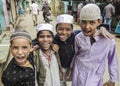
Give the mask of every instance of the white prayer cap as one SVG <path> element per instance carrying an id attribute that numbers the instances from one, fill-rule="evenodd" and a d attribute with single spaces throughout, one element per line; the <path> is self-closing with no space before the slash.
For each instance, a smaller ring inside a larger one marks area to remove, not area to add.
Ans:
<path id="1" fill-rule="evenodd" d="M 80 20 L 96 20 L 101 18 L 101 14 L 100 9 L 96 4 L 89 4 L 85 5 L 81 10 L 80 15 Z"/>
<path id="2" fill-rule="evenodd" d="M 54 35 L 53 30 L 53 26 L 52 25 L 48 23 L 43 23 L 45 24 L 39 24 L 36 29 L 37 33 L 40 31 L 46 30 L 51 31 Z"/>
<path id="3" fill-rule="evenodd" d="M 57 17 L 57 24 L 60 23 L 68 23 L 73 24 L 73 16 L 72 16 L 68 14 L 63 14 L 58 16 Z"/>

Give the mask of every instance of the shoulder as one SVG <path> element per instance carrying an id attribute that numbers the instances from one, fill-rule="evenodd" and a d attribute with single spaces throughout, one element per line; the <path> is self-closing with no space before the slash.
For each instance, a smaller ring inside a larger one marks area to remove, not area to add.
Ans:
<path id="1" fill-rule="evenodd" d="M 110 44 L 112 45 L 116 45 L 116 43 L 115 39 L 109 39 Z"/>
<path id="2" fill-rule="evenodd" d="M 75 30 L 74 29 L 73 34 L 76 35 L 82 31 L 80 30 Z"/>
<path id="3" fill-rule="evenodd" d="M 15 61 L 16 60 L 12 59 L 7 66 L 6 69 L 3 70 L 3 74 L 7 74 L 5 73 L 10 72 L 15 69 L 14 68 Z"/>

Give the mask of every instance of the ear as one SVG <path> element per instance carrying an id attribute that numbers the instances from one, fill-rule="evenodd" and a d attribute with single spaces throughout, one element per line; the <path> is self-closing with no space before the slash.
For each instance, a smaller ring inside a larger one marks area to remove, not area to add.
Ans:
<path id="1" fill-rule="evenodd" d="M 102 24 L 102 19 L 98 19 L 99 24 Z"/>
<path id="2" fill-rule="evenodd" d="M 11 45 L 9 45 L 9 51 L 11 51 Z"/>
<path id="3" fill-rule="evenodd" d="M 32 48 L 32 44 L 31 47 L 30 52 L 31 52 L 35 49 Z"/>

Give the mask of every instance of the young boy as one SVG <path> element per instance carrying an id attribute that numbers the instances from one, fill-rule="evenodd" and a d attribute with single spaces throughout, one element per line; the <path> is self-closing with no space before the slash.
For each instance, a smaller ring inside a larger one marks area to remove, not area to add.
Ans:
<path id="1" fill-rule="evenodd" d="M 60 68 L 60 64 L 59 64 L 60 62 L 58 53 L 53 50 L 52 47 L 54 38 L 53 27 L 51 24 L 45 23 L 43 24 L 41 24 L 37 26 L 37 37 L 38 43 L 40 47 L 40 48 L 35 51 L 36 55 L 35 62 L 37 71 L 38 79 L 37 77 L 38 81 L 38 85 L 41 86 L 60 86 L 60 78 L 59 73 L 61 69 Z"/>
<path id="2" fill-rule="evenodd" d="M 2 77 L 2 81 L 4 85 L 5 86 L 35 86 L 35 69 L 34 64 L 32 58 L 34 57 L 31 57 L 30 53 L 32 48 L 31 46 L 32 42 L 31 44 L 31 38 L 29 34 L 29 33 L 24 30 L 21 29 L 20 31 L 17 31 L 11 35 L 10 40 L 10 52 L 11 52 L 13 57 L 6 68 L 6 66 L 4 66 L 3 71 Z M 9 57 L 8 58 L 9 60 Z M 6 63 L 7 65 L 7 62 Z"/>
<path id="3" fill-rule="evenodd" d="M 102 86 L 103 77 L 105 69 L 106 61 L 108 58 L 108 67 L 109 71 L 110 79 L 105 85 L 110 86 L 114 86 L 116 81 L 118 81 L 118 75 L 119 77 L 118 70 L 118 62 L 116 52 L 116 47 L 115 40 L 113 39 L 108 39 L 100 35 L 95 36 L 95 35 L 97 32 L 97 28 L 101 23 L 101 21 L 100 10 L 98 6 L 94 4 L 88 4 L 82 8 L 80 18 L 80 25 L 82 30 L 75 38 L 75 52 L 71 65 L 73 72 L 72 82 L 72 86 Z"/>

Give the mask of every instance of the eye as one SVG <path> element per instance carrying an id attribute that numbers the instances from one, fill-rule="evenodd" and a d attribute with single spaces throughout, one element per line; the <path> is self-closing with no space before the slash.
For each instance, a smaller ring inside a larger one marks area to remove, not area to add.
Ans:
<path id="1" fill-rule="evenodd" d="M 39 38 L 44 38 L 46 36 L 40 35 L 39 34 Z"/>
<path id="2" fill-rule="evenodd" d="M 26 46 L 21 47 L 24 49 L 28 49 L 28 47 Z"/>
<path id="3" fill-rule="evenodd" d="M 51 38 L 53 36 L 51 35 L 47 35 L 47 38 Z"/>
<path id="4" fill-rule="evenodd" d="M 61 31 L 65 29 L 61 27 L 59 27 L 59 28 L 57 29 Z"/>
<path id="5" fill-rule="evenodd" d="M 95 21 L 90 21 L 91 26 L 92 25 L 96 23 Z"/>
<path id="6" fill-rule="evenodd" d="M 83 20 L 81 22 L 82 24 L 86 24 L 87 22 Z"/>
<path id="7" fill-rule="evenodd" d="M 15 50 L 19 48 L 16 46 L 12 46 L 12 50 L 13 49 Z"/>
<path id="8" fill-rule="evenodd" d="M 66 31 L 71 31 L 71 28 L 66 28 Z"/>

